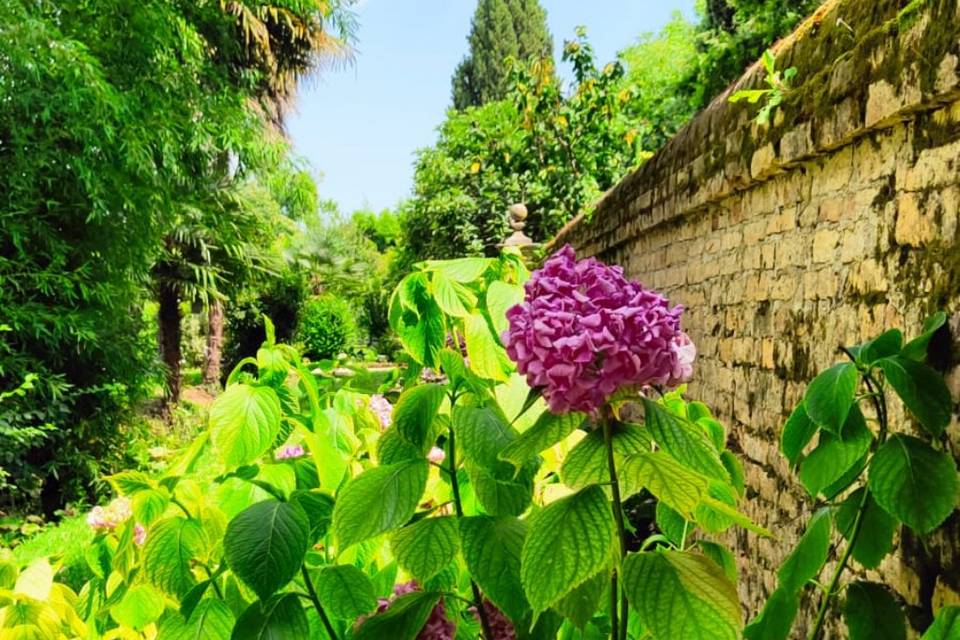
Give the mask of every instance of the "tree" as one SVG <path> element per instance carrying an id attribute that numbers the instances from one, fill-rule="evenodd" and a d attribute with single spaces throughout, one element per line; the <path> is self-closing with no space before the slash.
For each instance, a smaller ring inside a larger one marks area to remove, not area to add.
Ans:
<path id="1" fill-rule="evenodd" d="M 532 58 L 552 58 L 552 39 L 546 25 L 546 14 L 537 0 L 479 0 L 468 39 L 470 51 L 457 68 L 452 79 L 453 106 L 459 110 L 505 98 L 509 89 L 509 60 L 514 59 L 525 63 Z"/>

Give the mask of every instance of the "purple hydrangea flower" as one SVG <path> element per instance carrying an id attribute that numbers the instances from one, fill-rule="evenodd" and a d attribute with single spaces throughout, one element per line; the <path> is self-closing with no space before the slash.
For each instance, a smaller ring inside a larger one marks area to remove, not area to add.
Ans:
<path id="1" fill-rule="evenodd" d="M 369 397 L 369 407 L 376 416 L 380 424 L 382 429 L 386 429 L 392 424 L 392 414 L 393 406 L 382 394 L 374 394 Z"/>
<path id="2" fill-rule="evenodd" d="M 516 634 L 514 626 L 506 616 L 489 600 L 483 599 L 483 606 L 487 619 L 489 623 L 492 636 L 492 640 L 516 640 Z M 470 607 L 470 611 L 478 621 L 480 620 L 476 607 Z"/>
<path id="3" fill-rule="evenodd" d="M 274 456 L 276 460 L 285 460 L 299 458 L 307 454 L 303 446 L 298 444 L 288 444 L 280 448 L 276 451 Z"/>
<path id="4" fill-rule="evenodd" d="M 454 640 L 456 632 L 456 624 L 447 617 L 442 598 L 433 609 L 424 626 L 416 637 L 416 640 Z M 419 584 L 415 581 L 394 585 L 394 596 L 388 599 L 379 597 L 377 613 L 381 613 L 388 609 L 394 600 L 398 597 L 421 589 Z M 357 625 L 361 625 L 368 618 L 365 616 L 358 620 Z"/>
<path id="5" fill-rule="evenodd" d="M 509 327 L 502 337 L 508 353 L 532 387 L 541 389 L 553 413 L 583 411 L 595 414 L 608 398 L 620 388 L 678 384 L 679 379 L 692 373 L 691 343 L 680 328 L 681 306 L 671 307 L 662 295 L 624 277 L 622 267 L 606 265 L 592 258 L 577 261 L 573 249 L 568 245 L 548 259 L 542 268 L 534 272 L 525 286 L 525 300 L 507 311 Z"/>

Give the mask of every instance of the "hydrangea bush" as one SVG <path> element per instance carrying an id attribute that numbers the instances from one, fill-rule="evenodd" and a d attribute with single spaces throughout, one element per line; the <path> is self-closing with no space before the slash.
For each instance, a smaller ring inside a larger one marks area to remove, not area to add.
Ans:
<path id="1" fill-rule="evenodd" d="M 900 607 L 881 584 L 842 581 L 852 562 L 871 569 L 889 552 L 898 522 L 923 535 L 939 527 L 957 505 L 957 471 L 941 442 L 953 407 L 941 375 L 923 363 L 929 342 L 945 321 L 938 315 L 910 343 L 896 330 L 847 350 L 848 361 L 820 373 L 783 429 L 783 451 L 819 508 L 778 574 L 778 588 L 746 628 L 737 594 L 738 563 L 723 542 L 731 528 L 745 528 L 753 538 L 772 535 L 743 514 L 744 475 L 737 457 L 726 448 L 727 431 L 704 404 L 684 398 L 684 381 L 696 378 L 695 345 L 682 329 L 682 308 L 594 259 L 580 260 L 566 247 L 531 275 L 517 255 L 422 263 L 396 287 L 389 315 L 408 357 L 401 384 L 372 385 L 362 372 L 343 379 L 306 366 L 298 352 L 269 338 L 255 356 L 242 360 L 210 410 L 209 427 L 159 476 L 127 471 L 108 479 L 119 497 L 88 515 L 96 536 L 86 555 L 91 578 L 77 592 L 56 580 L 56 558 L 21 567 L 0 553 L 0 638 L 222 639 L 307 638 L 322 640 L 533 640 L 591 638 L 674 640 L 783 639 L 790 637 L 811 584 L 822 588 L 810 637 L 819 638 L 829 613 L 842 609 L 851 639 L 866 638 L 876 629 L 906 634 Z M 895 433 L 888 414 L 888 389 L 899 397 L 924 431 L 924 438 Z M 960 622 L 960 607 L 942 607 L 923 639 L 946 640 Z M 819 579 L 836 543 L 844 542 L 829 579 Z"/>

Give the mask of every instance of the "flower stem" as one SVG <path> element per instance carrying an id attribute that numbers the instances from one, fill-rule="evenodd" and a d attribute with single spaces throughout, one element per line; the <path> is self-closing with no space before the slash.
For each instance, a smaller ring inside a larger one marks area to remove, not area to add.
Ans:
<path id="1" fill-rule="evenodd" d="M 331 640 L 339 640 L 338 636 L 335 631 L 318 597 L 308 572 L 306 566 L 302 564 L 301 569 L 301 573 L 311 601 L 317 611 L 319 617 L 324 626 L 327 633 Z"/>
<path id="2" fill-rule="evenodd" d="M 626 529 L 624 523 L 619 483 L 614 456 L 613 443 L 613 418 L 605 417 L 602 421 L 612 496 L 612 510 L 617 529 L 620 549 L 621 563 L 627 553 Z M 619 584 L 620 606 L 619 622 L 617 614 L 616 605 L 618 590 L 618 569 L 615 567 L 611 580 L 611 640 L 626 640 L 628 623 L 628 603 L 623 585 Z"/>
<path id="3" fill-rule="evenodd" d="M 456 445 L 454 428 L 450 427 L 449 432 L 449 474 L 454 502 L 457 519 L 464 516 L 457 475 Z M 487 640 L 494 640 L 490 624 L 479 587 L 471 576 L 470 583 L 477 610 L 477 614 L 481 623 L 483 638 Z"/>

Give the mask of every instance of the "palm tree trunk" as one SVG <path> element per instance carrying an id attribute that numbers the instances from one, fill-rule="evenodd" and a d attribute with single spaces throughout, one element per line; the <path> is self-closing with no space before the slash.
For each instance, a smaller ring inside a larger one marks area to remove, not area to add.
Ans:
<path id="1" fill-rule="evenodd" d="M 180 397 L 181 383 L 180 363 L 181 359 L 181 324 L 179 287 L 175 283 L 161 280 L 158 295 L 158 323 L 160 354 L 166 369 L 166 392 L 164 400 L 164 412 L 169 411 L 170 407 L 178 402 Z"/>
<path id="2" fill-rule="evenodd" d="M 222 301 L 213 297 L 208 308 L 208 325 L 206 351 L 203 372 L 203 384 L 212 387 L 217 387 L 220 381 L 224 323 L 224 310 Z"/>

